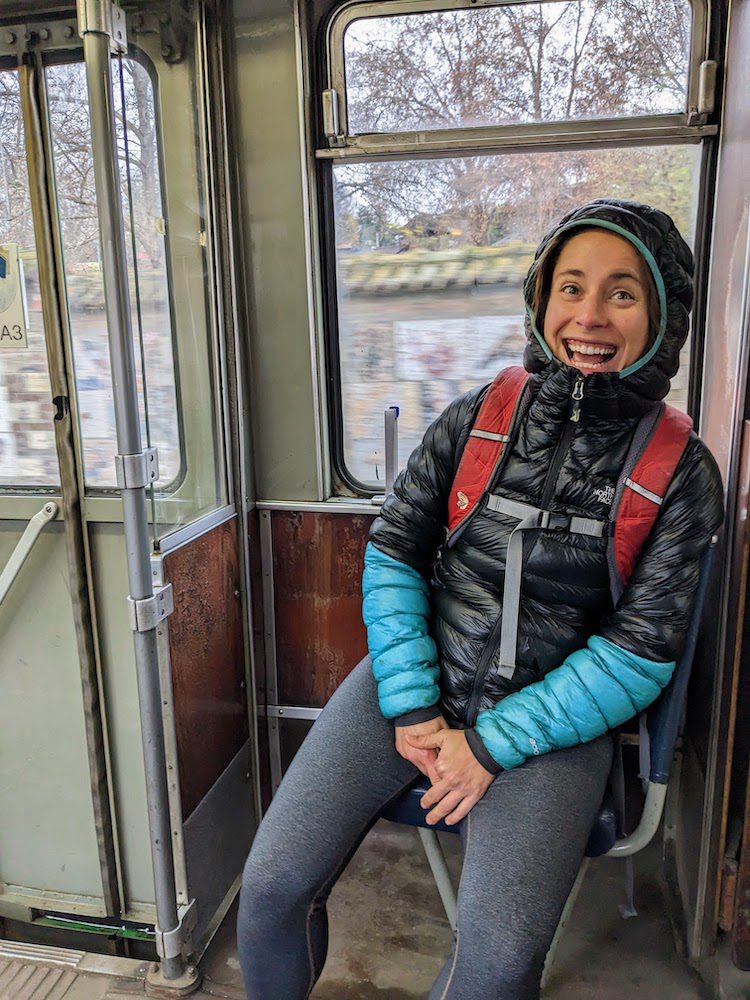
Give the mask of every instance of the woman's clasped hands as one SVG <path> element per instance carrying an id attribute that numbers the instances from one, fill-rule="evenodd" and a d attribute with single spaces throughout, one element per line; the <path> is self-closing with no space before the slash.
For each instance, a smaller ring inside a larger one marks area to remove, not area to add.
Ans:
<path id="1" fill-rule="evenodd" d="M 463 731 L 450 729 L 442 716 L 413 726 L 396 727 L 396 749 L 401 756 L 410 761 L 429 778 L 432 786 L 421 800 L 422 807 L 430 810 L 426 817 L 427 823 L 434 824 L 443 819 L 449 826 L 461 821 L 484 795 L 495 777 L 480 764 L 470 748 Z"/>

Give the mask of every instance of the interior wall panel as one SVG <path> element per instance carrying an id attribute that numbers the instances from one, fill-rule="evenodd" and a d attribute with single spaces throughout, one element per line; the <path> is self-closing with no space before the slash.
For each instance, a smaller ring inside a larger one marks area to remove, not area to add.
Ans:
<path id="1" fill-rule="evenodd" d="M 367 652 L 366 636 L 361 613 L 361 579 L 365 546 L 373 516 L 274 511 L 272 519 L 279 704 L 322 707 L 335 689 Z"/>
<path id="2" fill-rule="evenodd" d="M 188 817 L 227 767 L 248 738 L 239 573 L 237 553 L 237 519 L 224 523 L 165 556 L 164 562 L 165 576 L 174 589 L 174 611 L 169 620 L 169 641 L 174 693 L 174 706 L 183 818 Z"/>

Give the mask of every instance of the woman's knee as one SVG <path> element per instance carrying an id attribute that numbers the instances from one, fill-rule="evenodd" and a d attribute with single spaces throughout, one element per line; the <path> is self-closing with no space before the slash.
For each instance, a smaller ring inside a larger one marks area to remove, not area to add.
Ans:
<path id="1" fill-rule="evenodd" d="M 288 861 L 281 843 L 269 851 L 260 832 L 244 865 L 240 899 L 240 913 L 243 923 L 248 924 L 284 921 L 288 915 L 301 905 L 309 905 L 314 895 L 314 887 L 309 890 L 302 870 Z"/>
<path id="2" fill-rule="evenodd" d="M 439 1000 L 485 1000 L 490 997 L 496 997 L 502 1000 L 538 1000 L 540 985 L 547 948 L 521 941 L 511 934 L 487 947 L 487 939 L 493 935 L 484 934 L 484 946 L 476 950 L 459 946 L 459 954 Z"/>

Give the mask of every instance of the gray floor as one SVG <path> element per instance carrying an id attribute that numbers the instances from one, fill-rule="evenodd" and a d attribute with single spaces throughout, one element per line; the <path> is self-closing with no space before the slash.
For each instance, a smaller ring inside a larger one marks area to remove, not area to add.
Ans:
<path id="1" fill-rule="evenodd" d="M 332 894 L 330 905 L 331 946 L 325 973 L 312 995 L 315 1000 L 424 1000 L 450 948 L 450 931 L 415 830 L 380 822 L 368 837 Z M 658 848 L 654 847 L 636 860 L 636 917 L 625 921 L 617 911 L 625 890 L 621 863 L 603 860 L 592 863 L 558 953 L 544 1000 L 631 1000 L 635 996 L 656 1000 L 693 1000 L 720 995 L 705 989 L 695 972 L 677 955 L 655 875 L 658 865 Z M 201 964 L 204 986 L 194 997 L 245 1000 L 234 944 L 235 903 Z M 78 975 L 68 984 L 58 980 L 56 992 L 48 992 L 40 981 L 41 993 L 3 991 L 3 971 L 0 967 L 0 1000 L 43 996 L 55 1000 L 123 1000 L 144 995 L 132 980 L 114 980 L 99 976 Z M 442 838 L 454 875 L 458 870 L 458 837 L 446 835 Z M 740 978 L 741 990 L 731 996 L 750 997 L 750 977 Z"/>
<path id="2" fill-rule="evenodd" d="M 367 839 L 332 894 L 329 908 L 331 939 L 329 957 L 324 974 L 312 996 L 314 1000 L 424 1000 L 450 948 L 450 931 L 415 830 L 380 822 Z M 676 954 L 670 928 L 653 871 L 659 859 L 654 850 L 637 864 L 636 904 L 639 917 L 624 921 L 617 910 L 625 891 L 621 865 L 607 860 L 592 864 L 559 951 L 545 996 L 546 1000 L 631 1000 L 635 995 L 655 1000 L 695 1000 L 708 997 L 697 974 Z M 231 913 L 203 963 L 207 990 L 240 986 L 231 936 Z M 447 835 L 442 838 L 454 874 L 458 876 L 458 837 Z M 242 992 L 222 994 L 240 1000 Z M 223 995 L 207 991 L 206 996 Z"/>

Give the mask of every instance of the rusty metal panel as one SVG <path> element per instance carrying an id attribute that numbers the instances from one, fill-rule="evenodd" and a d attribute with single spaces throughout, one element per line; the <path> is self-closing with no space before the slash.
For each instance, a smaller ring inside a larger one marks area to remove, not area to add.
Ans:
<path id="1" fill-rule="evenodd" d="M 248 738 L 237 539 L 237 518 L 225 523 L 166 555 L 164 561 L 165 578 L 173 585 L 175 609 L 169 620 L 169 642 L 174 691 L 174 706 L 183 818 L 187 818 L 233 759 Z"/>
<path id="2" fill-rule="evenodd" d="M 255 676 L 255 689 L 256 703 L 263 706 L 266 702 L 266 675 L 265 662 L 262 571 L 259 514 L 258 509 L 254 508 L 248 512 L 247 519 L 250 571 L 250 596 L 252 620 L 252 640 Z"/>
<path id="3" fill-rule="evenodd" d="M 272 519 L 279 704 L 321 707 L 345 677 L 367 652 L 366 636 L 361 614 L 361 579 L 364 551 L 373 517 L 362 515 L 274 511 Z"/>

